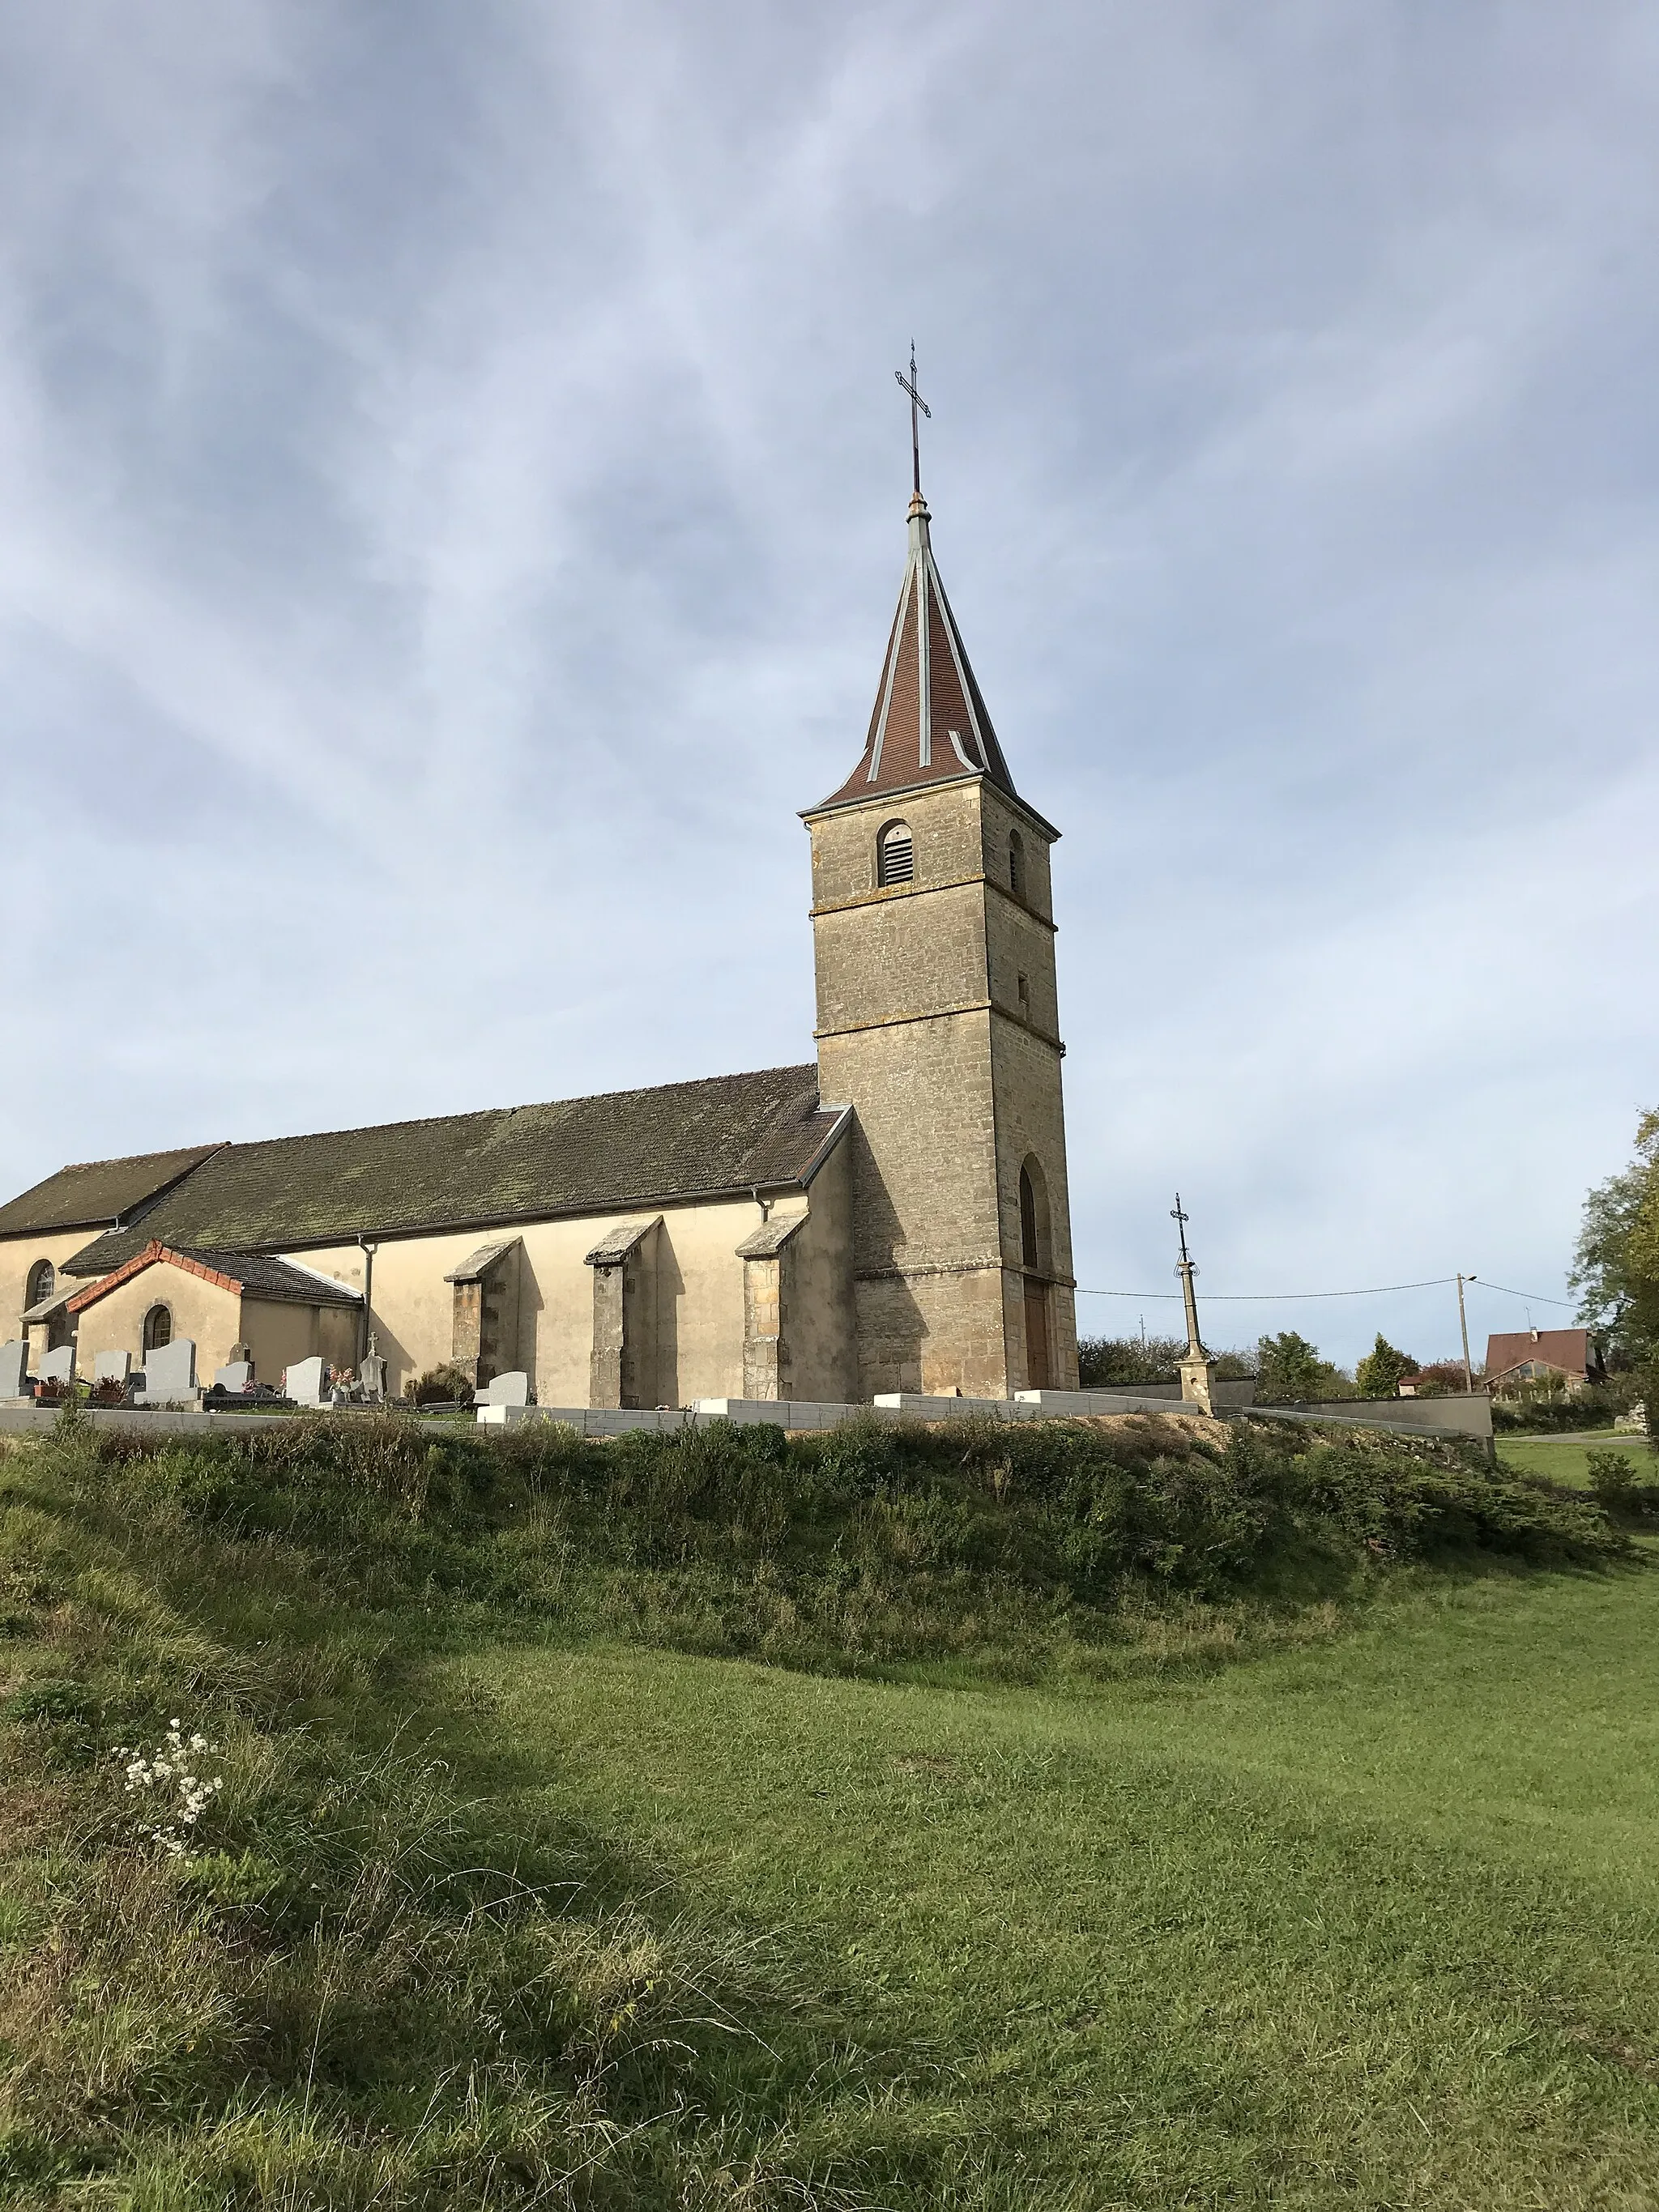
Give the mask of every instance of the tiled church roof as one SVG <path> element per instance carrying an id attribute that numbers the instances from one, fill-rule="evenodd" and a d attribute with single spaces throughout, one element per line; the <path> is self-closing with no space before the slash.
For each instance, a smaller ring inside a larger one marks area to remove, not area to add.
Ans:
<path id="1" fill-rule="evenodd" d="M 851 777 L 822 805 L 830 806 L 979 773 L 1011 796 L 1017 794 L 931 553 L 929 511 L 918 494 L 909 510 L 909 551 L 864 752 Z"/>
<path id="2" fill-rule="evenodd" d="M 180 1180 L 219 1147 L 210 1145 L 66 1166 L 0 1207 L 0 1237 L 119 1222 L 138 1206 Z"/>
<path id="3" fill-rule="evenodd" d="M 811 1064 L 584 1098 L 223 1147 L 131 1230 L 112 1230 L 65 1263 L 74 1275 L 101 1275 L 137 1255 L 152 1239 L 189 1252 L 284 1250 L 405 1231 L 428 1231 L 593 1212 L 800 1182 L 815 1165 L 839 1118 L 818 1107 L 817 1068 Z"/>

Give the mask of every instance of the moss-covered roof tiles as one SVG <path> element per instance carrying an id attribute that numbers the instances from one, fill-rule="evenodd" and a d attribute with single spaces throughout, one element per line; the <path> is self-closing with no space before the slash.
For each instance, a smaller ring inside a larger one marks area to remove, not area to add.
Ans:
<path id="1" fill-rule="evenodd" d="M 0 1207 L 0 1237 L 124 1221 L 134 1210 L 185 1176 L 219 1147 L 209 1145 L 66 1166 Z"/>
<path id="2" fill-rule="evenodd" d="M 837 1120 L 818 1108 L 817 1068 L 810 1064 L 595 1097 L 223 1147 L 131 1229 L 109 1231 L 66 1263 L 75 1275 L 102 1275 L 157 1239 L 174 1248 L 230 1251 L 290 1249 L 380 1236 L 581 1214 L 800 1182 L 815 1162 Z"/>

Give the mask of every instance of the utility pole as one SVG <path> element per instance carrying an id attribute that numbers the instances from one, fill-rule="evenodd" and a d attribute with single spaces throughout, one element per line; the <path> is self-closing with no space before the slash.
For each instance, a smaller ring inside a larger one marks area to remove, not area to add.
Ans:
<path id="1" fill-rule="evenodd" d="M 1456 1281 L 1462 1354 L 1467 1393 L 1473 1396 L 1474 1389 L 1464 1296 L 1465 1281 L 1473 1282 L 1479 1279 L 1473 1274 L 1466 1276 L 1460 1271 L 1456 1275 Z"/>

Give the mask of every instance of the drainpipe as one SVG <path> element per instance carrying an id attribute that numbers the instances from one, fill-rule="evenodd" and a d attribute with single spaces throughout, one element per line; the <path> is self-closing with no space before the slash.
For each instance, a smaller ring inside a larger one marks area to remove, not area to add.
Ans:
<path id="1" fill-rule="evenodd" d="M 762 1196 L 758 1187 L 751 1187 L 751 1197 L 763 1214 L 763 1226 L 769 1221 L 769 1216 L 771 1206 L 776 1203 L 775 1199 L 768 1199 Z"/>
<path id="2" fill-rule="evenodd" d="M 370 1242 L 360 1231 L 356 1242 L 365 1255 L 362 1313 L 360 1326 L 357 1364 L 360 1369 L 368 1354 L 372 1323 L 372 1287 L 374 1259 L 379 1245 Z"/>

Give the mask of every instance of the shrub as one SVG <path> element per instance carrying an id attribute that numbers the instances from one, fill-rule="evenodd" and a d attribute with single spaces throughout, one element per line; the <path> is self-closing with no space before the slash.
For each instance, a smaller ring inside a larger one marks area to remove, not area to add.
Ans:
<path id="1" fill-rule="evenodd" d="M 1080 1338 L 1079 1345 L 1079 1382 L 1083 1389 L 1129 1388 L 1137 1383 L 1173 1382 L 1178 1379 L 1179 1363 L 1186 1350 L 1185 1340 L 1170 1337 L 1101 1338 Z"/>
<path id="2" fill-rule="evenodd" d="M 1493 1399 L 1492 1407 L 1493 1428 L 1512 1432 L 1547 1433 L 1571 1432 L 1608 1425 L 1630 1405 L 1633 1395 L 1626 1380 L 1613 1383 L 1593 1385 L 1579 1392 Z"/>
<path id="3" fill-rule="evenodd" d="M 1602 1448 L 1589 1451 L 1586 1455 L 1591 1492 L 1607 1513 L 1620 1518 L 1638 1517 L 1659 1511 L 1659 1483 L 1642 1480 L 1636 1463 L 1623 1451 Z"/>
<path id="4" fill-rule="evenodd" d="M 454 1403 L 465 1409 L 474 1404 L 474 1386 L 458 1366 L 445 1363 L 404 1383 L 404 1399 L 416 1405 Z"/>
<path id="5" fill-rule="evenodd" d="M 1136 1384 L 1174 1382 L 1179 1379 L 1179 1364 L 1187 1350 L 1184 1338 L 1083 1338 L 1079 1344 L 1079 1383 L 1084 1389 L 1133 1389 Z M 1257 1371 L 1253 1355 L 1228 1350 L 1214 1356 L 1215 1372 L 1221 1380 L 1253 1378 Z"/>
<path id="6" fill-rule="evenodd" d="M 717 1423 L 665 1435 L 638 1431 L 602 1444 L 556 1424 L 528 1423 L 501 1437 L 465 1431 L 441 1439 L 389 1415 L 354 1422 L 289 1419 L 253 1434 L 196 1442 L 106 1430 L 89 1443 L 101 1467 L 120 1471 L 124 1513 L 143 1505 L 249 1540 L 299 1547 L 319 1583 L 342 1600 L 393 1612 L 489 1602 L 562 1625 L 699 1650 L 744 1653 L 827 1670 L 860 1670 L 927 1657 L 1014 1653 L 1029 1670 L 1066 1643 L 1109 1643 L 1128 1590 L 1186 1592 L 1218 1603 L 1309 1578 L 1332 1585 L 1376 1559 L 1459 1547 L 1589 1559 L 1621 1545 L 1595 1504 L 1477 1468 L 1472 1447 L 1253 1422 L 1201 1437 L 1179 1419 L 1149 1415 L 1115 1423 L 965 1421 L 926 1427 L 859 1421 L 817 1437 Z"/>

